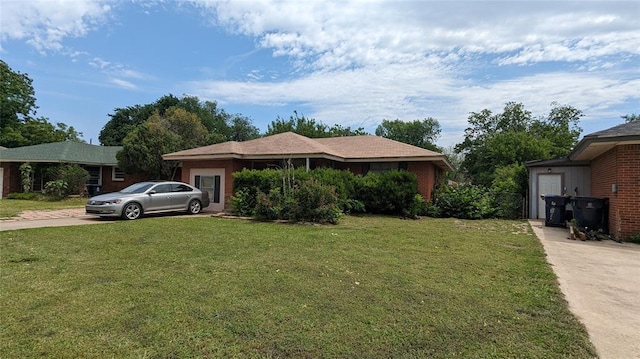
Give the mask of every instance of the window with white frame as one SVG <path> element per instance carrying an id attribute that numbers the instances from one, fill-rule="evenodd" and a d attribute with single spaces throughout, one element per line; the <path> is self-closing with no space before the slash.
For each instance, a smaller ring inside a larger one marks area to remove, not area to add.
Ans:
<path id="1" fill-rule="evenodd" d="M 112 168 L 112 181 L 124 181 L 125 173 L 119 168 L 115 166 L 113 167 Z"/>

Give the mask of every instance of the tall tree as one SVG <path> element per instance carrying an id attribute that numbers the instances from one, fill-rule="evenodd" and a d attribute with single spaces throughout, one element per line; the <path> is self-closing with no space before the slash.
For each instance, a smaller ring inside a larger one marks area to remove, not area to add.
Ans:
<path id="1" fill-rule="evenodd" d="M 116 108 L 113 114 L 108 115 L 112 118 L 106 123 L 99 135 L 100 142 L 104 145 L 122 145 L 127 134 L 147 121 L 155 110 L 163 117 L 166 111 L 173 107 L 180 108 L 196 116 L 209 133 L 207 143 L 217 143 L 232 140 L 240 141 L 257 137 L 258 130 L 251 122 L 249 118 L 239 115 L 232 115 L 221 109 L 215 101 L 201 101 L 195 96 L 183 96 L 181 99 L 170 94 L 162 97 L 150 104 L 129 106 L 125 108 Z"/>
<path id="2" fill-rule="evenodd" d="M 440 125 L 437 119 L 429 117 L 423 120 L 417 120 L 410 122 L 405 122 L 398 119 L 392 121 L 384 119 L 375 131 L 376 135 L 430 150 L 438 152 L 443 150 L 435 144 L 440 135 L 441 131 Z"/>
<path id="3" fill-rule="evenodd" d="M 362 135 L 366 134 L 363 128 L 352 129 L 349 127 L 342 127 L 341 125 L 337 124 L 331 127 L 321 122 L 316 122 L 316 120 L 312 118 L 308 118 L 303 115 L 299 115 L 297 111 L 294 111 L 294 114 L 290 116 L 288 120 L 279 117 L 268 125 L 266 133 L 263 135 L 267 136 L 287 132 L 292 132 L 311 138 L 318 138 L 337 137 Z"/>
<path id="4" fill-rule="evenodd" d="M 127 173 L 145 173 L 153 178 L 162 179 L 170 179 L 177 164 L 173 161 L 163 161 L 162 155 L 168 153 L 200 146 L 206 143 L 208 133 L 206 128 L 200 121 L 196 115 L 178 107 L 169 107 L 162 116 L 159 111 L 154 112 L 149 119 L 126 136 L 123 142 L 123 149 L 117 153 L 118 165 Z"/>
<path id="5" fill-rule="evenodd" d="M 582 112 L 568 105 L 559 105 L 554 102 L 548 115 L 540 118 L 535 118 L 524 107 L 521 103 L 510 102 L 505 105 L 502 113 L 494 114 L 489 110 L 485 109 L 479 112 L 472 112 L 468 119 L 470 125 L 465 131 L 465 140 L 454 148 L 456 152 L 464 154 L 462 168 L 474 183 L 489 187 L 492 183 L 496 176 L 496 169 L 515 164 L 523 165 L 527 161 L 555 157 L 566 156 L 576 144 L 581 130 L 577 125 Z M 513 167 L 523 169 L 524 166 Z"/>
<path id="6" fill-rule="evenodd" d="M 6 62 L 0 60 L 0 146 L 11 147 L 16 147 L 69 140 L 80 141 L 81 134 L 72 127 L 60 122 L 53 125 L 44 117 L 35 118 L 37 108 L 35 94 L 32 84 L 32 80 L 27 75 L 11 69 Z"/>

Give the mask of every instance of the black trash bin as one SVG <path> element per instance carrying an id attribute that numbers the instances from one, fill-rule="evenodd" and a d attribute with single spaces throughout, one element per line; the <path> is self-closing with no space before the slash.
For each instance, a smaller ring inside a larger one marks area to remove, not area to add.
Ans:
<path id="1" fill-rule="evenodd" d="M 99 185 L 87 185 L 87 191 L 89 196 L 96 196 L 100 194 L 101 192 L 101 186 Z"/>
<path id="2" fill-rule="evenodd" d="M 551 226 L 566 227 L 566 205 L 570 202 L 570 197 L 566 196 L 552 195 L 545 195 L 544 198 L 546 205 L 545 210 L 546 218 L 545 222 L 545 226 Z"/>
<path id="3" fill-rule="evenodd" d="M 572 201 L 573 215 L 579 226 L 587 229 L 588 230 L 601 231 L 608 234 L 608 198 L 582 197 L 574 197 Z"/>

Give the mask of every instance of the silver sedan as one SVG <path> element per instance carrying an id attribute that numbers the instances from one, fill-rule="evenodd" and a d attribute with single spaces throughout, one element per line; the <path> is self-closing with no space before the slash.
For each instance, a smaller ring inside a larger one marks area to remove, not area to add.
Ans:
<path id="1" fill-rule="evenodd" d="M 103 217 L 120 217 L 130 220 L 135 220 L 147 213 L 169 212 L 176 211 L 185 211 L 191 214 L 201 213 L 202 209 L 208 207 L 210 202 L 207 192 L 198 189 L 186 183 L 169 181 L 152 181 L 137 183 L 127 187 L 119 192 L 104 194 L 90 198 L 86 205 L 86 213 Z"/>

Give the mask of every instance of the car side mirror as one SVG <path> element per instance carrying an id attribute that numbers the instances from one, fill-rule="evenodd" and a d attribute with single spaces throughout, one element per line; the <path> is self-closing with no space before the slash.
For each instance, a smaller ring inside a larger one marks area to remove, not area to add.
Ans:
<path id="1" fill-rule="evenodd" d="M 150 190 L 148 193 L 149 195 L 158 193 L 155 191 L 157 190 Z"/>

